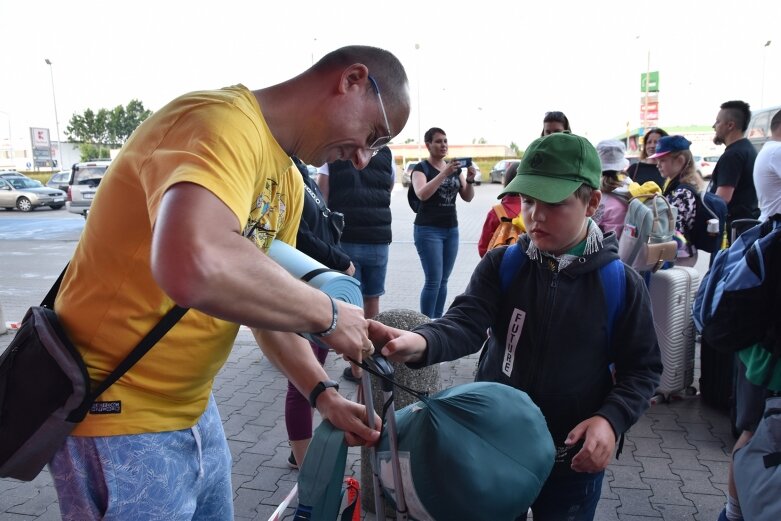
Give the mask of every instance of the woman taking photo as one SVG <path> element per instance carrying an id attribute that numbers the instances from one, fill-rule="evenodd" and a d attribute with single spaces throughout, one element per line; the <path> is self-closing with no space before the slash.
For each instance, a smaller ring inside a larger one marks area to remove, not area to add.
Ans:
<path id="1" fill-rule="evenodd" d="M 702 190 L 702 180 L 696 169 L 689 147 L 691 143 L 681 135 L 663 136 L 656 146 L 656 151 L 651 157 L 657 160 L 658 167 L 661 174 L 666 180 L 663 193 L 672 206 L 677 208 L 675 239 L 678 244 L 678 250 L 676 264 L 683 266 L 695 266 L 697 259 L 697 250 L 690 240 L 695 221 L 697 206 L 697 199 L 695 193 Z"/>
<path id="2" fill-rule="evenodd" d="M 462 165 L 457 160 L 445 161 L 448 150 L 448 144 L 446 134 L 442 129 L 434 127 L 425 132 L 424 140 L 429 153 L 429 158 L 416 165 L 411 176 L 411 184 L 415 193 L 420 200 L 420 205 L 414 223 L 414 241 L 424 271 L 425 281 L 420 297 L 420 311 L 432 319 L 442 317 L 447 294 L 447 283 L 456 259 L 459 238 L 456 205 L 456 196 L 468 202 L 474 198 L 474 178 L 477 170 L 471 165 Z"/>
<path id="3" fill-rule="evenodd" d="M 570 124 L 568 119 L 564 113 L 559 111 L 550 111 L 545 113 L 543 124 L 543 129 L 541 133 L 541 137 L 560 132 L 571 132 Z"/>
<path id="4" fill-rule="evenodd" d="M 627 170 L 627 175 L 634 181 L 641 185 L 648 181 L 654 181 L 662 189 L 664 180 L 657 167 L 657 160 L 651 157 L 656 153 L 657 144 L 662 137 L 668 136 L 667 132 L 659 128 L 651 128 L 645 134 L 643 138 L 643 146 L 641 150 L 640 161 L 630 166 Z"/>

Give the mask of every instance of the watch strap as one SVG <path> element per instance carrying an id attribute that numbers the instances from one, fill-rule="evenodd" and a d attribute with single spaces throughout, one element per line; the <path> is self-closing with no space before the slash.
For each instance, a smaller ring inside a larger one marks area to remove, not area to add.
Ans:
<path id="1" fill-rule="evenodd" d="M 329 388 L 334 388 L 338 393 L 339 385 L 336 381 L 328 380 L 319 382 L 309 394 L 309 403 L 312 408 L 316 408 L 316 403 L 319 396 L 324 391 Z"/>

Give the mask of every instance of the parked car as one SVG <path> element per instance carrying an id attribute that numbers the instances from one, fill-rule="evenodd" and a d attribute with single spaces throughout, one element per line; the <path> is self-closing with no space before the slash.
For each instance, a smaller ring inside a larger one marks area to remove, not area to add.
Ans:
<path id="1" fill-rule="evenodd" d="M 496 163 L 489 174 L 489 183 L 503 183 L 505 171 L 514 163 L 520 163 L 520 159 L 507 159 L 505 160 L 501 160 Z"/>
<path id="2" fill-rule="evenodd" d="M 51 188 L 56 188 L 67 192 L 71 171 L 61 171 L 52 175 L 45 185 Z"/>
<path id="3" fill-rule="evenodd" d="M 60 190 L 43 186 L 39 181 L 21 176 L 0 176 L 0 207 L 10 210 L 15 208 L 23 212 L 28 212 L 42 206 L 48 206 L 54 210 L 62 208 L 65 204 L 66 193 Z"/>
<path id="4" fill-rule="evenodd" d="M 67 207 L 69 212 L 82 215 L 86 219 L 93 199 L 96 193 L 98 186 L 110 164 L 110 160 L 93 160 L 95 161 L 82 162 L 74 164 L 71 171 L 71 176 L 68 183 L 67 202 Z"/>
<path id="5" fill-rule="evenodd" d="M 410 185 L 411 179 L 411 174 L 413 170 L 415 165 L 418 164 L 418 161 L 407 161 L 405 165 L 401 178 L 402 186 L 406 188 Z"/>
<path id="6" fill-rule="evenodd" d="M 410 185 L 411 181 L 411 175 L 414 168 L 420 161 L 408 161 L 405 166 L 401 179 L 402 186 L 406 188 Z M 472 163 L 476 170 L 475 180 L 474 184 L 479 186 L 482 182 L 482 174 L 476 162 Z"/>
<path id="7" fill-rule="evenodd" d="M 716 154 L 712 155 L 693 155 L 693 159 L 695 164 L 696 169 L 703 179 L 710 179 L 716 164 L 720 158 L 720 154 Z"/>
<path id="8" fill-rule="evenodd" d="M 752 111 L 752 116 L 747 129 L 745 135 L 754 146 L 758 153 L 764 145 L 771 138 L 770 125 L 771 118 L 781 109 L 781 105 L 767 108 Z"/>
<path id="9" fill-rule="evenodd" d="M 19 177 L 28 178 L 28 177 L 21 173 L 17 171 L 2 171 L 4 172 L 0 172 L 0 177 L 8 178 L 11 177 Z"/>

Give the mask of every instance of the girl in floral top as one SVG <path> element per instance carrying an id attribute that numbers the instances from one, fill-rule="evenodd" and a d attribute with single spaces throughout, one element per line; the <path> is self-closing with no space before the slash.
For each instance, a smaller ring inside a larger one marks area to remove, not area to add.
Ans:
<path id="1" fill-rule="evenodd" d="M 660 137 L 655 153 L 651 158 L 657 159 L 657 165 L 665 181 L 663 193 L 668 200 L 677 210 L 675 239 L 678 243 L 678 257 L 675 264 L 686 266 L 693 266 L 697 260 L 697 251 L 689 239 L 694 225 L 697 208 L 697 194 L 703 189 L 703 182 L 696 169 L 689 147 L 691 143 L 681 135 Z"/>

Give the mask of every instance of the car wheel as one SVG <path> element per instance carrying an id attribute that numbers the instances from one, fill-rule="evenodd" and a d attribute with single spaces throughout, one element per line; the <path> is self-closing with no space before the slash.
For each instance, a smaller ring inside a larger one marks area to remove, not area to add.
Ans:
<path id="1" fill-rule="evenodd" d="M 33 208 L 31 201 L 27 198 L 25 197 L 20 197 L 17 201 L 16 208 L 23 212 L 28 212 L 32 210 Z"/>
<path id="2" fill-rule="evenodd" d="M 62 208 L 63 208 L 64 204 L 53 204 L 55 205 L 50 205 L 50 208 L 53 210 L 58 210 Z"/>

